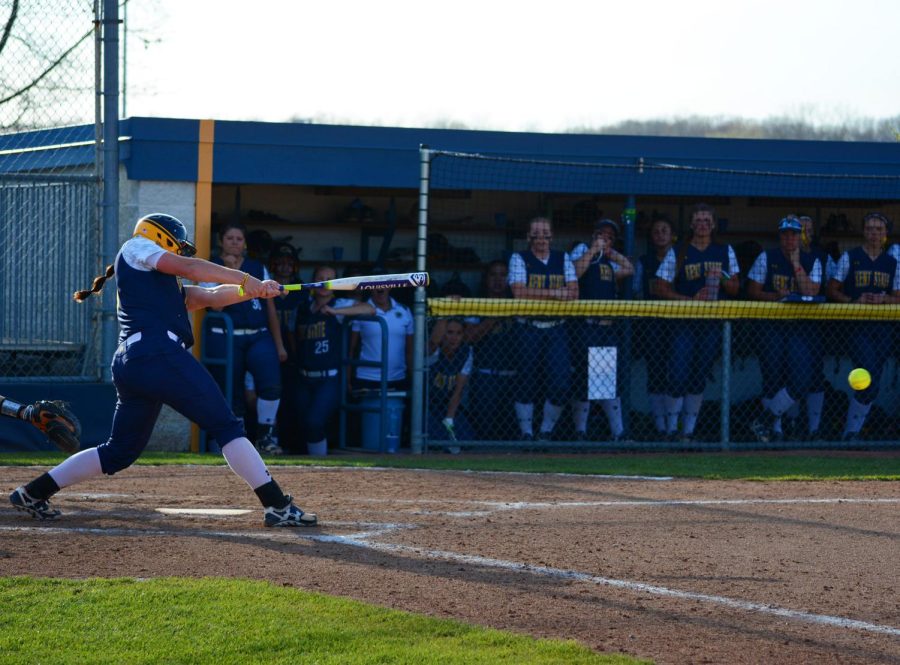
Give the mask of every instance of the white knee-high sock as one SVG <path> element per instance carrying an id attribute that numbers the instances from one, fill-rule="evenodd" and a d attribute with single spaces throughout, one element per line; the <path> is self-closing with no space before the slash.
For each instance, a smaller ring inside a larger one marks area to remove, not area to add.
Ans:
<path id="1" fill-rule="evenodd" d="M 648 395 L 649 399 L 650 410 L 653 417 L 656 431 L 662 433 L 666 432 L 666 410 L 665 395 L 651 393 Z"/>
<path id="2" fill-rule="evenodd" d="M 90 448 L 78 452 L 67 459 L 49 472 L 49 474 L 60 488 L 67 487 L 88 479 L 102 475 L 102 471 L 99 454 L 96 448 Z"/>
<path id="3" fill-rule="evenodd" d="M 614 438 L 623 434 L 624 430 L 622 418 L 622 412 L 620 398 L 601 400 L 601 405 L 607 418 L 611 432 Z"/>
<path id="4" fill-rule="evenodd" d="M 817 432 L 820 426 L 825 395 L 824 391 L 815 393 L 809 393 L 806 398 L 807 404 L 808 427 L 810 432 Z"/>
<path id="5" fill-rule="evenodd" d="M 674 397 L 666 394 L 665 399 L 665 403 L 667 423 L 667 432 L 671 434 L 677 432 L 679 419 L 683 407 L 684 399 L 683 397 Z"/>
<path id="6" fill-rule="evenodd" d="M 871 408 L 872 404 L 862 404 L 852 397 L 849 404 L 844 432 L 846 434 L 852 434 L 860 432 L 867 416 Z"/>
<path id="7" fill-rule="evenodd" d="M 574 427 L 577 432 L 586 432 L 590 409 L 590 402 L 585 401 L 583 402 L 572 402 L 573 418 L 573 423 Z"/>
<path id="8" fill-rule="evenodd" d="M 261 398 L 257 398 L 257 422 L 262 425 L 274 425 L 276 420 L 277 413 L 280 403 L 280 399 L 272 400 L 265 400 Z"/>
<path id="9" fill-rule="evenodd" d="M 783 415 L 786 411 L 792 407 L 795 401 L 789 394 L 786 388 L 782 388 L 770 401 L 768 407 L 772 413 L 779 417 Z"/>
<path id="10" fill-rule="evenodd" d="M 534 407 L 533 403 L 523 403 L 515 402 L 514 407 L 521 433 L 525 435 L 533 435 L 533 413 Z"/>
<path id="11" fill-rule="evenodd" d="M 542 422 L 541 427 L 541 432 L 548 433 L 552 432 L 562 412 L 563 407 L 552 404 L 548 399 L 544 405 Z"/>
<path id="12" fill-rule="evenodd" d="M 689 394 L 684 397 L 684 425 L 683 430 L 684 434 L 693 434 L 699 414 L 703 399 L 702 393 L 700 394 Z"/>
<path id="13" fill-rule="evenodd" d="M 233 472 L 247 482 L 251 489 L 256 489 L 272 480 L 270 473 L 258 452 L 246 437 L 239 437 L 222 446 L 222 453 Z"/>

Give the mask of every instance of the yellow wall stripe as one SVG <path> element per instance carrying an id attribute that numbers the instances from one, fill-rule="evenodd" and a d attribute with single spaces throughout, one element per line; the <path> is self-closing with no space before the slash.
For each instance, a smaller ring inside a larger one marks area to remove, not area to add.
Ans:
<path id="1" fill-rule="evenodd" d="M 200 121 L 198 139 L 198 167 L 195 198 L 195 242 L 198 258 L 210 259 L 211 237 L 212 195 L 215 121 L 210 119 Z M 199 358 L 201 350 L 200 344 L 202 324 L 205 311 L 199 310 L 193 313 L 193 329 L 196 342 L 193 348 L 194 355 Z M 199 452 L 199 428 L 192 422 L 190 447 L 192 452 Z"/>

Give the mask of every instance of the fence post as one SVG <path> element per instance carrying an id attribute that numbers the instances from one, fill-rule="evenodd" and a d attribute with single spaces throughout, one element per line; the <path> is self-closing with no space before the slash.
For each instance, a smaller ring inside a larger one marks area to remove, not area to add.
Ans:
<path id="1" fill-rule="evenodd" d="M 723 450 L 730 449 L 730 399 L 732 340 L 732 332 L 731 321 L 727 320 L 723 322 L 722 355 L 722 391 L 721 414 L 721 445 Z"/>
<path id="2" fill-rule="evenodd" d="M 103 0 L 104 83 L 103 150 L 103 217 L 102 250 L 103 259 L 101 270 L 114 261 L 118 251 L 118 208 L 119 204 L 118 151 L 119 128 L 118 123 L 118 95 L 119 29 L 117 0 Z M 104 382 L 112 380 L 109 362 L 117 345 L 116 294 L 114 289 L 105 289 L 102 295 L 101 367 Z"/>
<path id="3" fill-rule="evenodd" d="M 424 430 L 424 373 L 426 322 L 426 291 L 424 287 L 416 287 L 413 312 L 414 318 L 414 338 L 411 408 L 411 451 L 414 455 L 423 453 Z M 417 271 L 426 272 L 428 200 L 431 152 L 426 145 L 420 145 L 420 168 L 419 205 L 417 235 Z"/>

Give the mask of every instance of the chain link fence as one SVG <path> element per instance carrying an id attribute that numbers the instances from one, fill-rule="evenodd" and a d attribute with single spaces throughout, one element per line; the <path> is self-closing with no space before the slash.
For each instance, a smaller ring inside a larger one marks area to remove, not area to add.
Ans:
<path id="1" fill-rule="evenodd" d="M 96 115 L 99 50 L 95 31 L 97 6 L 91 2 L 64 0 L 25 3 L 13 0 L 0 8 L 0 238 L 0 375 L 6 380 L 30 381 L 94 379 L 98 377 L 98 326 L 93 325 L 97 304 L 75 306 L 70 296 L 99 271 L 99 183 L 97 163 Z"/>
<path id="2" fill-rule="evenodd" d="M 710 449 L 897 446 L 900 375 L 894 322 L 900 317 L 900 248 L 890 237 L 900 195 L 900 176 L 769 173 L 640 164 L 588 164 L 432 152 L 430 165 L 427 266 L 435 281 L 428 298 L 425 443 L 431 447 L 601 448 L 611 450 L 656 449 Z M 873 381 L 865 390 L 852 390 L 846 378 L 855 367 L 866 368 Z M 665 193 L 687 187 L 698 193 L 690 199 Z M 646 191 L 636 198 L 615 192 Z"/>

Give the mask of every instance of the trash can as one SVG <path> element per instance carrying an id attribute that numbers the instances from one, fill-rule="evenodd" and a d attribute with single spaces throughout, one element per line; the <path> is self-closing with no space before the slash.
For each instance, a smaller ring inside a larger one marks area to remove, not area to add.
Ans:
<path id="1" fill-rule="evenodd" d="M 380 393 L 376 391 L 367 391 L 366 395 L 361 398 L 360 405 L 369 408 L 375 409 L 375 411 L 362 411 L 361 416 L 361 436 L 363 449 L 377 452 L 396 453 L 399 448 L 406 392 L 401 391 L 388 391 L 386 398 L 386 411 L 387 425 L 385 441 L 383 447 L 380 439 L 380 428 L 382 415 L 380 411 Z"/>

